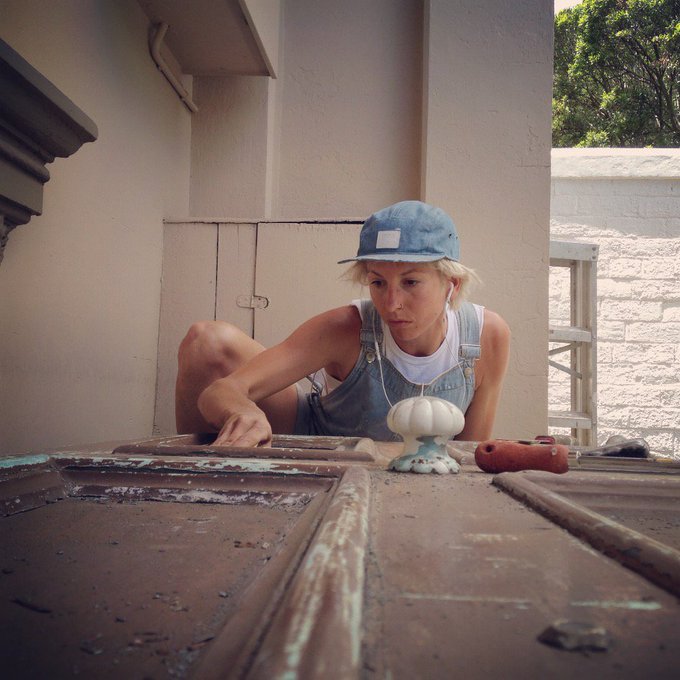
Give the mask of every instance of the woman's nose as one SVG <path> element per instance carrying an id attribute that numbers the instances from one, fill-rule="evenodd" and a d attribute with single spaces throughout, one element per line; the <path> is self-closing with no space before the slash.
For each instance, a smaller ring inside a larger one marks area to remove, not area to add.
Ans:
<path id="1" fill-rule="evenodd" d="M 402 297 L 401 292 L 398 288 L 394 287 L 389 287 L 387 293 L 387 309 L 392 310 L 399 309 L 402 305 Z"/>

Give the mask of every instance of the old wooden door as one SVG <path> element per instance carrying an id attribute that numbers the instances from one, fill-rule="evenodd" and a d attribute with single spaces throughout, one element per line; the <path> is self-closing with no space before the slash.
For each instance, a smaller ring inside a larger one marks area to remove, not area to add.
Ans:
<path id="1" fill-rule="evenodd" d="M 582 466 L 574 459 L 566 476 L 542 472 L 482 474 L 458 444 L 450 450 L 463 463 L 459 475 L 418 475 L 389 472 L 385 466 L 399 445 L 334 438 L 281 438 L 272 449 L 232 449 L 188 436 L 106 445 L 0 458 L 0 652 L 2 676 L 18 680 L 38 678 L 277 678 L 335 680 L 358 678 L 613 678 L 676 678 L 680 657 L 677 639 L 680 622 L 680 466 L 646 461 L 629 465 Z M 567 624 L 576 630 L 560 640 L 559 633 Z"/>

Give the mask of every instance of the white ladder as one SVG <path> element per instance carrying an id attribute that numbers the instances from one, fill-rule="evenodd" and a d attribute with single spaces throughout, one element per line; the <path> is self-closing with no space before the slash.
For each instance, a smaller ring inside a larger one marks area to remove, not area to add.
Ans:
<path id="1" fill-rule="evenodd" d="M 597 262 L 599 246 L 592 244 L 561 241 L 550 241 L 550 267 L 568 267 L 570 274 L 570 324 L 566 326 L 549 326 L 549 342 L 557 345 L 549 349 L 549 365 L 570 375 L 571 402 L 569 411 L 549 411 L 548 424 L 552 427 L 570 428 L 572 436 L 580 446 L 597 446 L 597 336 L 596 332 L 597 288 Z M 566 366 L 552 357 L 569 352 L 569 362 Z"/>

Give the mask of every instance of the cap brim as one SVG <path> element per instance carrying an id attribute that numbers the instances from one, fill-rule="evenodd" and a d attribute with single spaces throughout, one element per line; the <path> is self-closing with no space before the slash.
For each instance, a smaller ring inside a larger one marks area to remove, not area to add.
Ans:
<path id="1" fill-rule="evenodd" d="M 388 253 L 381 253 L 379 254 L 363 255 L 341 260 L 336 263 L 341 264 L 359 261 L 376 261 L 399 262 L 430 262 L 442 259 L 451 259 L 444 254 L 430 254 Z"/>

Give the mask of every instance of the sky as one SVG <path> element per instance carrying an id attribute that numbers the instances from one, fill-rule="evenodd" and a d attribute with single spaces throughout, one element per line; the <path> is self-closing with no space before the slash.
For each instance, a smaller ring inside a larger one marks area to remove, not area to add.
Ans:
<path id="1" fill-rule="evenodd" d="M 582 0 L 555 0 L 554 7 L 556 13 L 567 7 L 571 7 L 579 3 Z"/>

